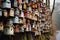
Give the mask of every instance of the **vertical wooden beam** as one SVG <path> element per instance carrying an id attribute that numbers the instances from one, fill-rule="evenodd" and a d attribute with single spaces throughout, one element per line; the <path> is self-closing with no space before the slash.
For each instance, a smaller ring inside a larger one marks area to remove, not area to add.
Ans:
<path id="1" fill-rule="evenodd" d="M 27 40 L 33 40 L 33 38 L 31 32 L 29 32 L 27 36 Z"/>
<path id="2" fill-rule="evenodd" d="M 26 32 L 25 34 L 24 32 L 23 40 L 27 40 Z"/>
<path id="3" fill-rule="evenodd" d="M 51 14 L 51 17 L 55 8 L 55 0 L 53 2 L 53 6 Z"/>
<path id="4" fill-rule="evenodd" d="M 49 10 L 50 8 L 50 0 L 46 0 L 46 6 Z"/>

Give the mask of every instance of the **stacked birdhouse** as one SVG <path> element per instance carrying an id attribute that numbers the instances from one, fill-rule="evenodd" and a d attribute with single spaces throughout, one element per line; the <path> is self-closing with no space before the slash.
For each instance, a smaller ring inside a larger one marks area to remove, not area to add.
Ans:
<path id="1" fill-rule="evenodd" d="M 49 32 L 49 28 L 51 27 L 51 19 L 50 15 L 49 10 L 46 6 L 46 3 L 44 3 L 44 0 L 0 0 L 0 31 L 3 31 L 5 35 L 14 35 L 14 33 L 27 32 L 34 32 L 36 36 L 37 35 L 41 35 L 41 33 Z"/>

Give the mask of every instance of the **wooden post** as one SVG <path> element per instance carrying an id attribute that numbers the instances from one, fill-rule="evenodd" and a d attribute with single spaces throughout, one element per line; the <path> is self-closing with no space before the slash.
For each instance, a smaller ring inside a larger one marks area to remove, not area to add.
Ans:
<path id="1" fill-rule="evenodd" d="M 49 10 L 50 8 L 50 0 L 46 0 L 46 5 Z"/>
<path id="2" fill-rule="evenodd" d="M 23 40 L 27 40 L 26 32 L 25 34 L 24 32 Z"/>
<path id="3" fill-rule="evenodd" d="M 27 40 L 33 40 L 32 33 L 30 31 L 27 35 Z"/>

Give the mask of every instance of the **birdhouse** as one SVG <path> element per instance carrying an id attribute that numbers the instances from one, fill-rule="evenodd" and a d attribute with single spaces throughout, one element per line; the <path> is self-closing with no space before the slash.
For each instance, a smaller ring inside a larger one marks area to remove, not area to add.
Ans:
<path id="1" fill-rule="evenodd" d="M 32 3 L 32 8 L 35 9 L 37 8 L 37 3 L 32 2 L 34 3 Z"/>
<path id="2" fill-rule="evenodd" d="M 10 0 L 6 0 L 6 1 L 2 3 L 2 7 L 5 8 L 11 8 L 11 1 Z"/>
<path id="3" fill-rule="evenodd" d="M 12 27 L 8 27 L 10 28 L 5 28 L 4 30 L 4 34 L 7 35 L 14 35 L 14 28 Z"/>
<path id="4" fill-rule="evenodd" d="M 23 2 L 29 3 L 29 0 L 23 0 Z"/>
<path id="5" fill-rule="evenodd" d="M 22 0 L 17 0 L 20 5 L 22 2 Z"/>
<path id="6" fill-rule="evenodd" d="M 20 12 L 18 8 L 16 8 L 15 11 L 15 16 L 19 16 Z"/>
<path id="7" fill-rule="evenodd" d="M 9 16 L 15 17 L 14 16 L 14 9 L 12 7 L 10 10 Z"/>
<path id="8" fill-rule="evenodd" d="M 28 25 L 28 31 L 31 31 L 32 30 L 31 25 Z"/>
<path id="9" fill-rule="evenodd" d="M 25 17 L 28 17 L 29 15 L 28 11 L 27 13 L 26 11 L 24 14 Z"/>
<path id="10" fill-rule="evenodd" d="M 7 21 L 6 19 L 6 24 L 14 25 L 13 24 L 13 23 L 12 19 L 8 19 Z"/>
<path id="11" fill-rule="evenodd" d="M 24 32 L 24 27 L 22 26 L 20 27 L 19 28 L 20 32 Z"/>
<path id="12" fill-rule="evenodd" d="M 18 8 L 16 8 L 15 11 L 14 15 L 15 13 L 15 16 L 19 16 L 20 12 Z"/>
<path id="13" fill-rule="evenodd" d="M 34 2 L 36 2 L 36 0 L 31 0 Z"/>
<path id="14" fill-rule="evenodd" d="M 22 10 L 22 4 L 19 4 L 19 10 Z"/>
<path id="15" fill-rule="evenodd" d="M 2 9 L 0 9 L 0 16 L 2 16 Z"/>
<path id="16" fill-rule="evenodd" d="M 28 10 L 28 11 L 32 11 L 32 9 L 29 5 Z"/>
<path id="17" fill-rule="evenodd" d="M 19 25 L 15 25 L 14 32 L 17 33 L 19 32 Z"/>
<path id="18" fill-rule="evenodd" d="M 0 22 L 0 31 L 3 31 L 4 29 L 3 22 Z"/>
<path id="19" fill-rule="evenodd" d="M 24 12 L 22 10 L 20 16 L 23 17 L 24 17 Z"/>
<path id="20" fill-rule="evenodd" d="M 18 3 L 17 0 L 14 0 L 14 7 L 18 7 Z"/>
<path id="21" fill-rule="evenodd" d="M 3 10 L 3 14 L 6 18 L 8 15 L 8 14 L 7 10 Z"/>
<path id="22" fill-rule="evenodd" d="M 19 17 L 17 16 L 16 15 L 13 19 L 13 23 L 19 23 Z"/>
<path id="23" fill-rule="evenodd" d="M 22 9 L 25 10 L 27 9 L 27 4 L 25 2 L 21 5 L 23 6 Z"/>
<path id="24" fill-rule="evenodd" d="M 23 20 L 21 19 L 19 19 L 19 23 L 23 23 Z"/>

